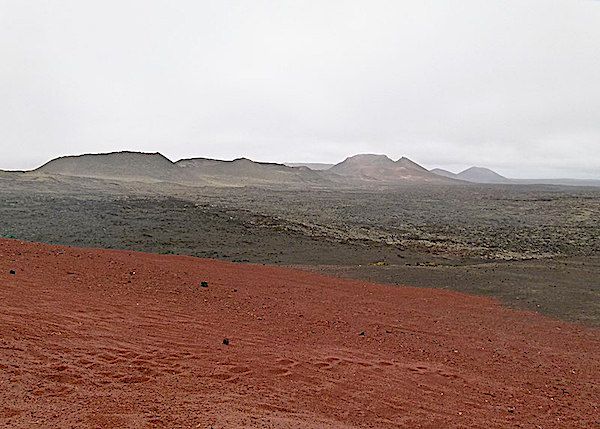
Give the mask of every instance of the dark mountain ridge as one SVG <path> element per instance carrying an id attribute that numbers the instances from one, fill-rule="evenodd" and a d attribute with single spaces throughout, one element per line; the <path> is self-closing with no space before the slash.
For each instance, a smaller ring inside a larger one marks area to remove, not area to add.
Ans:
<path id="1" fill-rule="evenodd" d="M 600 186 L 600 181 L 592 180 L 558 179 L 523 180 L 509 179 L 487 168 L 472 167 L 457 174 L 441 169 L 428 170 L 406 157 L 402 157 L 396 161 L 383 154 L 360 154 L 351 156 L 325 170 L 320 163 L 318 171 L 303 165 L 293 166 L 267 162 L 258 162 L 245 158 L 240 158 L 229 161 L 205 158 L 189 158 L 174 162 L 159 153 L 124 151 L 118 152 L 64 156 L 51 160 L 35 170 L 17 173 L 0 171 L 0 178 L 13 178 L 23 176 L 62 176 L 147 183 L 164 182 L 194 186 L 262 186 L 341 187 L 352 188 L 425 184 L 458 184 L 467 182 L 489 184 L 539 184 L 587 186 Z"/>
<path id="2" fill-rule="evenodd" d="M 177 161 L 175 165 L 191 177 L 206 179 L 208 177 L 221 182 L 225 181 L 231 184 L 267 184 L 271 183 L 284 184 L 319 184 L 327 181 L 327 177 L 321 173 L 305 167 L 290 167 L 283 164 L 253 161 L 246 158 L 240 158 L 228 161 L 204 158 L 191 158 Z"/>
<path id="3" fill-rule="evenodd" d="M 70 176 L 110 179 L 145 181 L 169 181 L 178 182 L 184 179 L 176 165 L 170 160 L 160 153 L 149 153 L 125 151 L 99 154 L 88 154 L 60 157 L 50 161 L 33 171 L 38 174 Z"/>

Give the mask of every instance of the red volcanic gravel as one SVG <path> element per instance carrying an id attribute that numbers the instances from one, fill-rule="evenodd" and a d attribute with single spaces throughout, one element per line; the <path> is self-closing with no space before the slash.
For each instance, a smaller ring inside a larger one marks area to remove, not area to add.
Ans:
<path id="1" fill-rule="evenodd" d="M 225 428 L 248 427 L 275 428 L 440 428 L 459 427 L 600 428 L 600 331 L 504 308 L 494 300 L 445 291 L 379 285 L 339 279 L 289 269 L 237 264 L 187 257 L 72 248 L 0 240 L 0 428 L 147 428 Z"/>

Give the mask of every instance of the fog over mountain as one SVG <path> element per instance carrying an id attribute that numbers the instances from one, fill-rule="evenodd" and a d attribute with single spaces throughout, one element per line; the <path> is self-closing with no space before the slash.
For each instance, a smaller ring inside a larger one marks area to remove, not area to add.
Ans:
<path id="1" fill-rule="evenodd" d="M 600 1 L 519 0 L 411 1 L 269 1 L 255 2 L 110 0 L 106 1 L 0 2 L 0 168 L 30 169 L 60 155 L 130 150 L 161 153 L 170 159 L 185 159 L 201 154 L 209 158 L 226 159 L 246 158 L 277 163 L 339 163 L 352 153 L 385 153 L 396 161 L 406 153 L 428 169 L 437 167 L 454 172 L 479 164 L 509 178 L 567 177 L 600 179 Z"/>

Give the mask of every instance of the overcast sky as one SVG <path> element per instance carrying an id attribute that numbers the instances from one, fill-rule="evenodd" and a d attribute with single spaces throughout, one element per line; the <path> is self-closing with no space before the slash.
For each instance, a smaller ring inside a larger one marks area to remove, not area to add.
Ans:
<path id="1" fill-rule="evenodd" d="M 160 151 L 171 159 L 200 156 L 230 159 L 243 156 L 262 161 L 338 162 L 354 153 L 385 153 L 394 159 L 406 156 L 428 167 L 440 166 L 456 171 L 471 165 L 487 166 L 511 177 L 563 177 L 600 178 L 600 2 L 591 0 L 357 1 L 179 1 L 173 0 L 57 1 L 0 0 L 0 168 L 31 168 L 59 155 L 122 150 Z"/>

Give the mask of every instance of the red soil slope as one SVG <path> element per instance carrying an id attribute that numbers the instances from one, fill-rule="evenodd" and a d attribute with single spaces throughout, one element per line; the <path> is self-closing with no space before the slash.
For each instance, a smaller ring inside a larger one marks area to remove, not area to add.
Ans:
<path id="1" fill-rule="evenodd" d="M 598 331 L 547 319 L 535 314 L 512 311 L 491 300 L 444 291 L 386 286 L 329 278 L 310 273 L 270 267 L 242 265 L 184 257 L 69 248 L 2 240 L 0 244 L 0 427 L 23 428 L 75 427 L 120 428 L 130 427 L 201 428 L 263 427 L 292 428 L 501 427 L 586 428 L 599 427 L 600 367 L 600 338 Z M 203 279 L 209 282 L 208 289 L 197 286 Z"/>

